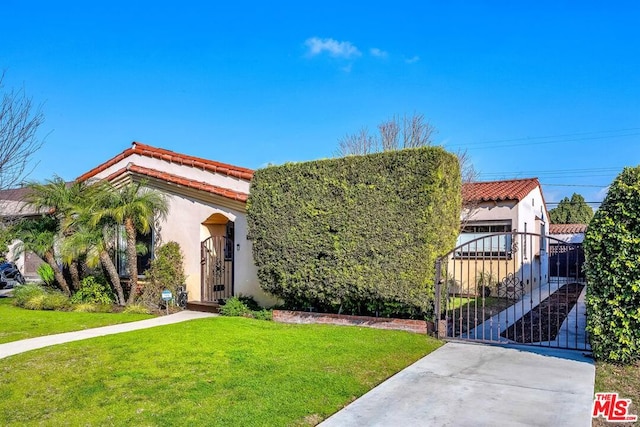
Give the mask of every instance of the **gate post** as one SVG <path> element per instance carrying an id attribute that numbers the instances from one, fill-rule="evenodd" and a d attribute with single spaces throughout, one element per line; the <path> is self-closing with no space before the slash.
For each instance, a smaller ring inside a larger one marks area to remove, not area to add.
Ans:
<path id="1" fill-rule="evenodd" d="M 436 259 L 435 272 L 435 276 L 434 299 L 434 326 L 436 337 L 440 337 L 440 322 L 441 300 L 441 258 Z"/>

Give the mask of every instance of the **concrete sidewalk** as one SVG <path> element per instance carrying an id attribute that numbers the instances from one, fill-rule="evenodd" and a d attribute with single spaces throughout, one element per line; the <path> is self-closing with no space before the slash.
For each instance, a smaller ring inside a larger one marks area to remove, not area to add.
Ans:
<path id="1" fill-rule="evenodd" d="M 584 427 L 591 426 L 591 406 L 593 401 L 595 370 L 594 362 L 580 352 L 526 347 L 507 347 L 450 342 L 389 379 L 319 425 L 324 427 L 345 426 L 579 426 Z"/>
<path id="2" fill-rule="evenodd" d="M 96 328 L 45 336 L 0 344 L 0 359 L 13 355 L 36 349 L 59 344 L 91 338 L 148 328 L 182 322 L 195 319 L 217 316 L 217 314 L 191 311 L 182 311 L 177 313 L 166 316 L 161 316 L 136 322 L 132 322 Z"/>

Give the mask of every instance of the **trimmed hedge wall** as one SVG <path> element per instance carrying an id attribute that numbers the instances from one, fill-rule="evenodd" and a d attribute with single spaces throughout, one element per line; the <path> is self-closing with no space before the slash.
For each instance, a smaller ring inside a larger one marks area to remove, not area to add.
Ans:
<path id="1" fill-rule="evenodd" d="M 459 229 L 461 179 L 457 157 L 439 147 L 420 148 L 270 167 L 255 172 L 247 205 L 249 232 L 261 287 L 266 291 L 283 299 L 288 308 L 389 316 L 402 315 L 422 316 L 431 314 L 433 301 L 434 261 L 454 246 Z"/>
<path id="2" fill-rule="evenodd" d="M 585 270 L 588 281 L 586 301 L 588 314 L 587 326 L 594 355 L 597 359 L 623 363 L 630 363 L 640 360 L 640 166 L 633 168 L 625 168 L 612 184 L 605 199 L 591 221 L 585 235 L 584 246 L 586 259 Z"/>

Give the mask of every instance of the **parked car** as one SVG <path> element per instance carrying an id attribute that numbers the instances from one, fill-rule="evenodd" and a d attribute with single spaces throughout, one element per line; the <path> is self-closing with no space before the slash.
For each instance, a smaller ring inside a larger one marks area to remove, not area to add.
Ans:
<path id="1" fill-rule="evenodd" d="M 9 289 L 13 288 L 17 284 L 25 284 L 25 280 L 22 274 L 14 263 L 10 262 L 4 262 L 0 264 L 0 289 Z"/>

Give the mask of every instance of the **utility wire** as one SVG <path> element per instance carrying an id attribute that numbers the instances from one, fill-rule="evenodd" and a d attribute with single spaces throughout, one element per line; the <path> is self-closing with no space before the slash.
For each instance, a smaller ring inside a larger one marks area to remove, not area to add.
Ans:
<path id="1" fill-rule="evenodd" d="M 587 187 L 602 188 L 606 188 L 610 186 L 608 185 L 602 185 L 582 184 L 557 184 L 545 183 L 541 183 L 541 185 L 547 186 L 551 186 L 572 187 Z"/>
<path id="2" fill-rule="evenodd" d="M 545 144 L 561 142 L 571 142 L 575 141 L 632 136 L 640 135 L 640 128 L 628 128 L 624 129 L 611 130 L 577 133 L 561 134 L 542 136 L 526 137 L 507 139 L 493 140 L 445 145 L 449 147 L 464 147 L 480 145 L 495 144 L 500 144 L 514 142 L 520 144 L 506 145 L 500 145 L 500 147 L 516 146 L 534 144 Z M 536 140 L 555 139 L 551 141 L 538 141 Z M 614 135 L 622 132 L 622 135 Z M 602 136 L 589 136 L 591 135 L 600 135 Z M 602 134 L 612 134 L 610 135 L 601 135 Z M 493 148 L 491 147 L 482 147 L 485 148 Z"/>

